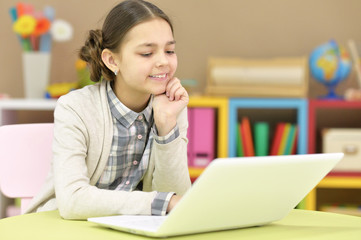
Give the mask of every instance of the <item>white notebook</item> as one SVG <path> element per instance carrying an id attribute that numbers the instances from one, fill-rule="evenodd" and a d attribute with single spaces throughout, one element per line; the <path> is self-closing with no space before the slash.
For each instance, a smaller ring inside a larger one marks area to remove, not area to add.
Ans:
<path id="1" fill-rule="evenodd" d="M 326 154 L 314 154 L 256 157 L 230 158 L 216 159 L 209 165 L 168 216 L 114 216 L 90 218 L 87 220 L 110 228 L 131 233 L 155 237 L 163 237 L 240 228 L 264 225 L 284 218 L 332 169 L 343 158 L 343 153 L 330 153 Z"/>

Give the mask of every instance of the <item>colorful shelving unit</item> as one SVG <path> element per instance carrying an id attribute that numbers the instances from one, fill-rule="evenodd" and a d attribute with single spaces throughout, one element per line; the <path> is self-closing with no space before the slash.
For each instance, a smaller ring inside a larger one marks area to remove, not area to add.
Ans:
<path id="1" fill-rule="evenodd" d="M 322 153 L 322 129 L 327 128 L 361 128 L 361 102 L 351 102 L 339 100 L 309 100 L 309 107 L 308 120 L 309 124 L 308 133 L 308 153 Z M 313 191 L 307 196 L 306 209 L 311 210 L 320 210 L 320 204 L 324 201 L 336 201 L 341 204 L 353 203 L 356 204 L 361 205 L 361 173 L 338 173 L 332 172 L 323 179 Z"/>
<path id="2" fill-rule="evenodd" d="M 188 108 L 203 107 L 210 107 L 216 109 L 216 120 L 217 124 L 216 125 L 217 137 L 216 141 L 217 153 L 217 157 L 221 158 L 223 157 L 227 157 L 228 141 L 228 98 L 218 97 L 199 97 L 193 96 L 195 97 L 190 97 L 190 102 L 189 100 Z M 194 168 L 190 167 L 189 169 L 190 175 L 192 179 L 197 178 L 201 174 L 204 169 L 202 168 Z"/>
<path id="3" fill-rule="evenodd" d="M 307 101 L 304 99 L 250 99 L 244 98 L 246 99 L 232 98 L 229 103 L 229 136 L 228 134 L 229 148 L 228 154 L 231 158 L 236 156 L 236 140 L 235 127 L 242 116 L 246 116 L 250 118 L 251 123 L 259 120 L 274 123 L 281 121 L 288 121 L 296 123 L 299 128 L 297 152 L 303 154 L 307 153 Z"/>

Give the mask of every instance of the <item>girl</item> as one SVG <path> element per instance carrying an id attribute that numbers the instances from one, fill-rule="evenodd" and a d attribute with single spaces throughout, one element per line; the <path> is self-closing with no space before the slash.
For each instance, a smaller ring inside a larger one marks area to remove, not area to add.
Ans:
<path id="1" fill-rule="evenodd" d="M 99 83 L 69 93 L 59 99 L 54 114 L 54 133 L 52 170 L 42 190 L 33 200 L 27 212 L 59 209 L 60 215 L 67 219 L 84 219 L 101 215 L 129 214 L 164 215 L 171 210 L 181 197 L 191 187 L 187 165 L 187 114 L 188 94 L 174 75 L 177 65 L 172 25 L 168 17 L 158 8 L 151 3 L 140 0 L 127 0 L 114 7 L 107 16 L 101 30 L 91 30 L 85 44 L 80 51 L 80 58 L 88 63 L 92 80 Z"/>

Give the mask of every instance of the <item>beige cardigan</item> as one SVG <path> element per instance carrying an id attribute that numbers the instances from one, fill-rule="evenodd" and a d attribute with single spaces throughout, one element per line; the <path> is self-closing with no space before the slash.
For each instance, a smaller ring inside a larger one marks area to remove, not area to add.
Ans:
<path id="1" fill-rule="evenodd" d="M 187 109 L 185 109 L 179 114 L 177 122 L 180 132 L 180 136 L 168 144 L 158 144 L 155 140 L 151 150 L 149 166 L 143 180 L 143 191 L 137 191 L 129 192 L 99 189 L 94 186 L 103 172 L 107 162 L 112 142 L 113 128 L 112 118 L 108 104 L 106 90 L 106 81 L 82 89 L 73 91 L 59 99 L 54 114 L 54 124 L 53 159 L 51 170 L 45 184 L 40 192 L 31 202 L 26 212 L 43 211 L 59 209 L 60 215 L 67 219 L 84 219 L 91 217 L 119 214 L 151 214 L 151 204 L 157 192 L 175 192 L 179 195 L 183 195 L 190 187 L 190 182 L 187 164 Z"/>

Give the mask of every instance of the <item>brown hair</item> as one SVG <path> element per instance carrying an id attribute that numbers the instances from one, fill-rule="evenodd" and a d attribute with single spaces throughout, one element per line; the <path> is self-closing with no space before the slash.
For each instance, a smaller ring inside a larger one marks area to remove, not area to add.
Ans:
<path id="1" fill-rule="evenodd" d="M 111 81 L 115 79 L 114 73 L 109 69 L 106 66 L 102 60 L 101 56 L 103 49 L 108 49 L 113 52 L 117 52 L 127 32 L 136 25 L 154 18 L 161 18 L 168 22 L 173 33 L 173 26 L 168 16 L 154 4 L 141 0 L 127 0 L 120 3 L 111 10 L 107 16 L 103 24 L 102 29 L 90 30 L 88 37 L 84 45 L 80 50 L 79 57 L 87 63 L 90 73 L 90 77 L 92 81 L 96 82 L 100 81 L 102 76 L 106 80 Z"/>

